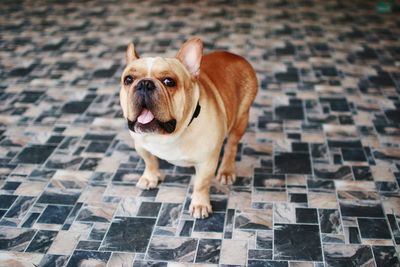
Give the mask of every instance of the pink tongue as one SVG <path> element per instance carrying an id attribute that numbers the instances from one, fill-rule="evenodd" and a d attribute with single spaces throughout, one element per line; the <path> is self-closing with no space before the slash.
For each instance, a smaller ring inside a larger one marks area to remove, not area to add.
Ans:
<path id="1" fill-rule="evenodd" d="M 141 113 L 137 119 L 138 122 L 142 124 L 146 124 L 150 122 L 154 119 L 154 115 L 147 109 L 143 109 Z"/>

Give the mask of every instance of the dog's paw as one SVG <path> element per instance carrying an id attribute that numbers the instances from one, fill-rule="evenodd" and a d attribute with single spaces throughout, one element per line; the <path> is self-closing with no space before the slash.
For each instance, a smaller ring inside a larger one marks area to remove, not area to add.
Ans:
<path id="1" fill-rule="evenodd" d="M 149 178 L 149 177 L 143 175 L 139 180 L 136 185 L 138 188 L 143 189 L 147 189 L 145 190 L 156 188 L 158 184 L 158 179 L 157 177 L 153 178 Z"/>
<path id="2" fill-rule="evenodd" d="M 199 196 L 192 196 L 192 200 L 190 205 L 189 210 L 191 216 L 197 219 L 203 219 L 208 217 L 211 212 L 212 214 L 212 209 L 208 196 L 207 197 Z"/>
<path id="3" fill-rule="evenodd" d="M 236 175 L 234 171 L 220 171 L 219 173 L 218 171 L 217 177 L 216 177 L 219 182 L 224 185 L 232 185 L 236 180 Z"/>

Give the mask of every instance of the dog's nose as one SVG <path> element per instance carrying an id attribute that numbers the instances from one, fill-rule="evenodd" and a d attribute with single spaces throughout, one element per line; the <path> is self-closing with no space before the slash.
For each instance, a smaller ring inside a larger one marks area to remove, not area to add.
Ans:
<path id="1" fill-rule="evenodd" d="M 151 91 L 155 89 L 156 87 L 153 81 L 151 80 L 142 80 L 137 84 L 136 89 L 140 91 Z"/>

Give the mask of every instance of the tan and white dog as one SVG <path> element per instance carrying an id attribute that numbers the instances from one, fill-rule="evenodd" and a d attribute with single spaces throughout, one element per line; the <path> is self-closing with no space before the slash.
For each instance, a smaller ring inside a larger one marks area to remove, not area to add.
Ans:
<path id="1" fill-rule="evenodd" d="M 235 180 L 235 158 L 239 141 L 246 129 L 249 117 L 249 109 L 256 95 L 258 87 L 256 75 L 250 64 L 242 57 L 226 52 L 214 52 L 203 56 L 203 45 L 201 39 L 193 38 L 183 44 L 175 58 L 139 58 L 132 43 L 128 45 L 126 56 L 127 65 L 121 77 L 120 101 L 124 116 L 127 120 L 130 133 L 134 140 L 136 151 L 145 161 L 145 170 L 137 184 L 138 188 L 147 189 L 155 188 L 161 178 L 157 157 L 179 166 L 194 166 L 196 171 L 190 210 L 191 215 L 197 218 L 206 218 L 212 211 L 209 194 L 210 184 L 216 172 L 220 153 L 225 137 L 228 137 L 224 155 L 216 178 L 223 184 L 232 184 Z"/>

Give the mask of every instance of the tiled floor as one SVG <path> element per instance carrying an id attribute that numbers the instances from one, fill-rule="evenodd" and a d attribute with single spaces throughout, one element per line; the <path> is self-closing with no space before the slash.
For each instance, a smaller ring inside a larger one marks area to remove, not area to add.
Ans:
<path id="1" fill-rule="evenodd" d="M 303 1 L 295 2 L 258 0 L 185 3 L 178 1 L 97 2 L 69 3 L 51 1 L 49 5 L 36 1 L 0 3 L 0 133 L 0 266 L 162 266 L 217 265 L 314 267 L 331 266 L 399 266 L 400 223 L 400 19 L 399 12 L 383 15 L 375 13 L 372 2 L 360 1 Z M 143 162 L 135 152 L 119 107 L 118 86 L 126 44 L 133 39 L 142 55 L 159 54 L 174 55 L 182 41 L 193 35 L 203 37 L 207 49 L 226 49 L 246 56 L 256 68 L 260 83 L 260 91 L 252 109 L 251 122 L 241 143 L 237 159 L 239 180 L 230 188 L 215 183 L 212 188 L 212 202 L 215 212 L 208 220 L 194 220 L 187 214 L 193 169 L 175 167 L 162 161 L 161 165 L 166 178 L 157 190 L 142 191 L 134 187 L 143 168 Z"/>

